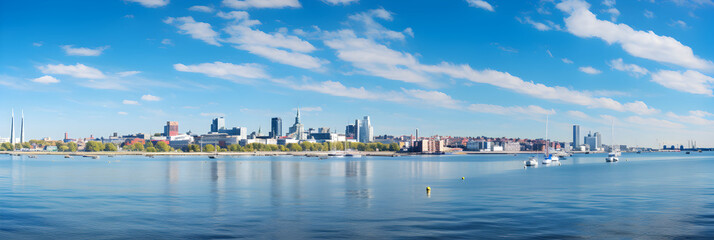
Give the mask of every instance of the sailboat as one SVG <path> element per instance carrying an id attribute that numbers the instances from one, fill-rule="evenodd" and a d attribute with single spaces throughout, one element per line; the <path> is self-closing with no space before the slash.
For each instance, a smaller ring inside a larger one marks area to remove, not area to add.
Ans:
<path id="1" fill-rule="evenodd" d="M 607 157 L 605 158 L 606 162 L 615 162 L 619 161 L 620 151 L 615 148 L 614 139 L 614 121 L 613 119 L 612 126 L 612 131 L 611 135 L 612 141 L 612 145 Z"/>
<path id="2" fill-rule="evenodd" d="M 558 156 L 554 156 L 554 155 L 549 153 L 550 143 L 548 137 L 548 128 L 549 118 L 547 114 L 546 117 L 546 139 L 545 137 L 546 142 L 544 158 L 542 161 L 542 164 L 549 164 L 553 162 L 554 161 L 559 161 L 559 160 Z"/>

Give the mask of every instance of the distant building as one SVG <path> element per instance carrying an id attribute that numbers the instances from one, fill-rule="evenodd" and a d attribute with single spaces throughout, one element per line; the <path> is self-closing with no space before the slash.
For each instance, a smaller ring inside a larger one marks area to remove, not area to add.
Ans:
<path id="1" fill-rule="evenodd" d="M 224 117 L 220 117 L 212 119 L 211 130 L 210 132 L 215 132 L 213 133 L 219 132 L 224 129 L 225 129 L 225 121 Z"/>
<path id="2" fill-rule="evenodd" d="M 164 128 L 164 136 L 168 137 L 175 136 L 179 134 L 179 130 L 178 122 L 174 121 L 167 121 L 167 123 L 165 127 Z"/>
<path id="3" fill-rule="evenodd" d="M 278 117 L 275 117 L 271 119 L 271 128 L 270 135 L 268 135 L 272 138 L 280 138 L 278 137 L 282 136 L 282 119 Z"/>
<path id="4" fill-rule="evenodd" d="M 493 143 L 488 141 L 482 140 L 472 140 L 468 142 L 466 148 L 469 151 L 490 151 L 492 147 Z"/>
<path id="5" fill-rule="evenodd" d="M 14 150 L 15 142 L 16 144 L 15 136 L 14 119 L 14 109 L 12 109 L 11 116 L 11 121 L 10 142 Z"/>
<path id="6" fill-rule="evenodd" d="M 503 144 L 503 149 L 504 151 L 508 151 L 513 152 L 522 150 L 521 149 L 521 144 L 517 142 L 507 142 Z"/>
<path id="7" fill-rule="evenodd" d="M 321 127 L 319 128 L 318 129 L 318 133 L 328 133 L 330 132 L 330 128 L 328 127 Z"/>
<path id="8" fill-rule="evenodd" d="M 24 143 L 26 141 L 25 137 L 24 124 L 24 109 L 21 113 L 21 128 L 20 143 Z"/>
<path id="9" fill-rule="evenodd" d="M 348 138 L 356 139 L 356 125 L 347 125 L 345 131 L 345 136 Z"/>
<path id="10" fill-rule="evenodd" d="M 248 133 L 247 134 L 247 129 L 244 127 L 234 127 L 230 129 L 226 129 L 224 128 L 219 130 L 218 133 L 223 133 L 234 136 L 240 136 L 242 140 L 243 139 L 247 137 Z"/>
<path id="11" fill-rule="evenodd" d="M 578 125 L 573 125 L 573 139 L 572 146 L 573 148 L 577 148 L 581 145 L 580 140 L 580 126 Z"/>
<path id="12" fill-rule="evenodd" d="M 168 145 L 173 148 L 176 149 L 180 149 L 186 147 L 190 146 L 189 145 L 194 143 L 194 138 L 191 136 L 187 134 L 179 134 L 179 135 L 168 137 Z"/>
<path id="13" fill-rule="evenodd" d="M 225 133 L 208 133 L 210 134 L 205 134 L 200 136 L 199 145 L 204 146 L 210 144 L 214 146 L 219 146 L 223 148 L 227 147 L 228 145 L 239 144 L 239 143 L 241 139 L 245 139 L 245 137 L 241 138 L 240 136 L 235 136 L 229 135 Z"/>
<path id="14" fill-rule="evenodd" d="M 373 141 L 374 137 L 373 132 L 373 130 L 369 116 L 364 116 L 362 123 L 362 126 L 359 128 L 360 132 L 359 141 L 364 143 L 368 143 Z"/>
<path id="15" fill-rule="evenodd" d="M 444 152 L 444 141 L 442 140 L 433 140 L 423 139 L 425 140 L 420 140 L 414 141 L 413 145 L 411 150 L 414 152 L 431 153 Z"/>
<path id="16" fill-rule="evenodd" d="M 291 137 L 296 139 L 299 140 L 306 140 L 307 138 L 306 134 L 305 133 L 303 124 L 300 123 L 300 111 L 298 107 L 297 109 L 297 113 L 295 119 L 295 123 L 289 129 Z"/>
<path id="17" fill-rule="evenodd" d="M 587 145 L 590 151 L 597 151 L 600 147 L 600 145 L 598 145 L 598 142 L 602 140 L 599 139 L 601 138 L 599 133 L 597 132 L 593 134 L 589 133 L 588 134 L 585 138 L 584 136 L 584 144 Z"/>

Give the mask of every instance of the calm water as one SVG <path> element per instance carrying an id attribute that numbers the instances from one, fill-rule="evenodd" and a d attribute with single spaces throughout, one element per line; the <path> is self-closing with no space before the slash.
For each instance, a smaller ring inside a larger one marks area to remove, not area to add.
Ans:
<path id="1" fill-rule="evenodd" d="M 714 238 L 714 153 L 644 153 L 640 154 L 624 154 L 619 163 L 605 163 L 603 155 L 579 155 L 562 161 L 562 165 L 524 169 L 522 163 L 528 156 L 489 156 L 367 157 L 359 159 L 339 158 L 323 160 L 297 157 L 227 157 L 211 161 L 205 157 L 106 157 L 96 160 L 78 157 L 66 160 L 60 156 L 40 156 L 35 159 L 0 155 L 0 239 L 45 238 L 61 239 L 174 238 L 261 238 L 265 239 L 346 238 L 374 239 L 389 238 L 591 238 L 595 239 L 614 238 Z M 431 195 L 425 193 L 425 186 L 432 186 Z"/>

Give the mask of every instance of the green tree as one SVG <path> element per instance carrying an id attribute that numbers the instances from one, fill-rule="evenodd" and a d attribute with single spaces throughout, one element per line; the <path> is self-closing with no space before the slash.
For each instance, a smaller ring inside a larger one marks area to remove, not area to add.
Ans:
<path id="1" fill-rule="evenodd" d="M 85 144 L 85 151 L 92 152 L 98 152 L 103 150 L 105 146 L 99 142 L 95 141 L 90 141 Z"/>
<path id="2" fill-rule="evenodd" d="M 208 144 L 204 146 L 203 151 L 206 152 L 213 152 L 217 149 L 213 146 L 214 145 Z"/>
<path id="3" fill-rule="evenodd" d="M 63 152 L 67 152 L 70 151 L 69 147 L 65 145 L 63 145 L 59 147 L 58 150 L 59 151 Z"/>
<path id="4" fill-rule="evenodd" d="M 144 145 L 140 144 L 142 143 L 137 142 L 135 143 L 134 143 L 132 148 L 133 148 L 134 151 L 143 151 L 145 150 Z"/>
<path id="5" fill-rule="evenodd" d="M 117 151 L 117 146 L 115 144 L 111 143 L 106 143 L 104 147 L 104 151 L 113 151 L 111 152 Z"/>
<path id="6" fill-rule="evenodd" d="M 301 145 L 294 143 L 288 143 L 287 145 L 287 149 L 291 151 L 301 151 L 304 149 L 301 146 Z"/>
<path id="7" fill-rule="evenodd" d="M 283 152 L 288 151 L 288 148 L 284 145 L 280 145 L 279 147 L 279 151 Z"/>
<path id="8" fill-rule="evenodd" d="M 78 146 L 77 143 L 73 142 L 69 142 L 67 145 L 67 146 L 71 152 L 76 152 L 78 150 Z"/>
<path id="9" fill-rule="evenodd" d="M 389 150 L 392 151 L 399 151 L 400 149 L 400 147 L 398 143 L 391 143 L 389 146 Z"/>
<path id="10" fill-rule="evenodd" d="M 157 152 L 157 149 L 154 147 L 149 147 L 145 149 L 147 153 L 148 152 Z"/>
<path id="11" fill-rule="evenodd" d="M 23 148 L 28 148 L 28 149 L 32 147 L 30 143 L 29 142 L 25 142 L 21 144 Z"/>
<path id="12" fill-rule="evenodd" d="M 169 146 L 166 142 L 162 141 L 159 141 L 156 145 L 157 150 L 161 152 L 169 152 L 171 148 Z"/>
<path id="13" fill-rule="evenodd" d="M 188 147 L 188 151 L 191 152 L 200 152 L 200 150 L 201 150 L 199 145 L 195 144 L 190 144 Z"/>
<path id="14" fill-rule="evenodd" d="M 154 147 L 151 141 L 146 141 L 144 145 L 144 147 L 145 149 L 150 147 Z"/>

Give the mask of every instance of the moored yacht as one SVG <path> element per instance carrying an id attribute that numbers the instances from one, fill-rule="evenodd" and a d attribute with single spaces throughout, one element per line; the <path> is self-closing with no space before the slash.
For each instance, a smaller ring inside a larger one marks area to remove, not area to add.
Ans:
<path id="1" fill-rule="evenodd" d="M 531 156 L 528 160 L 524 162 L 525 166 L 536 166 L 538 165 L 538 161 L 537 161 L 536 157 Z"/>

